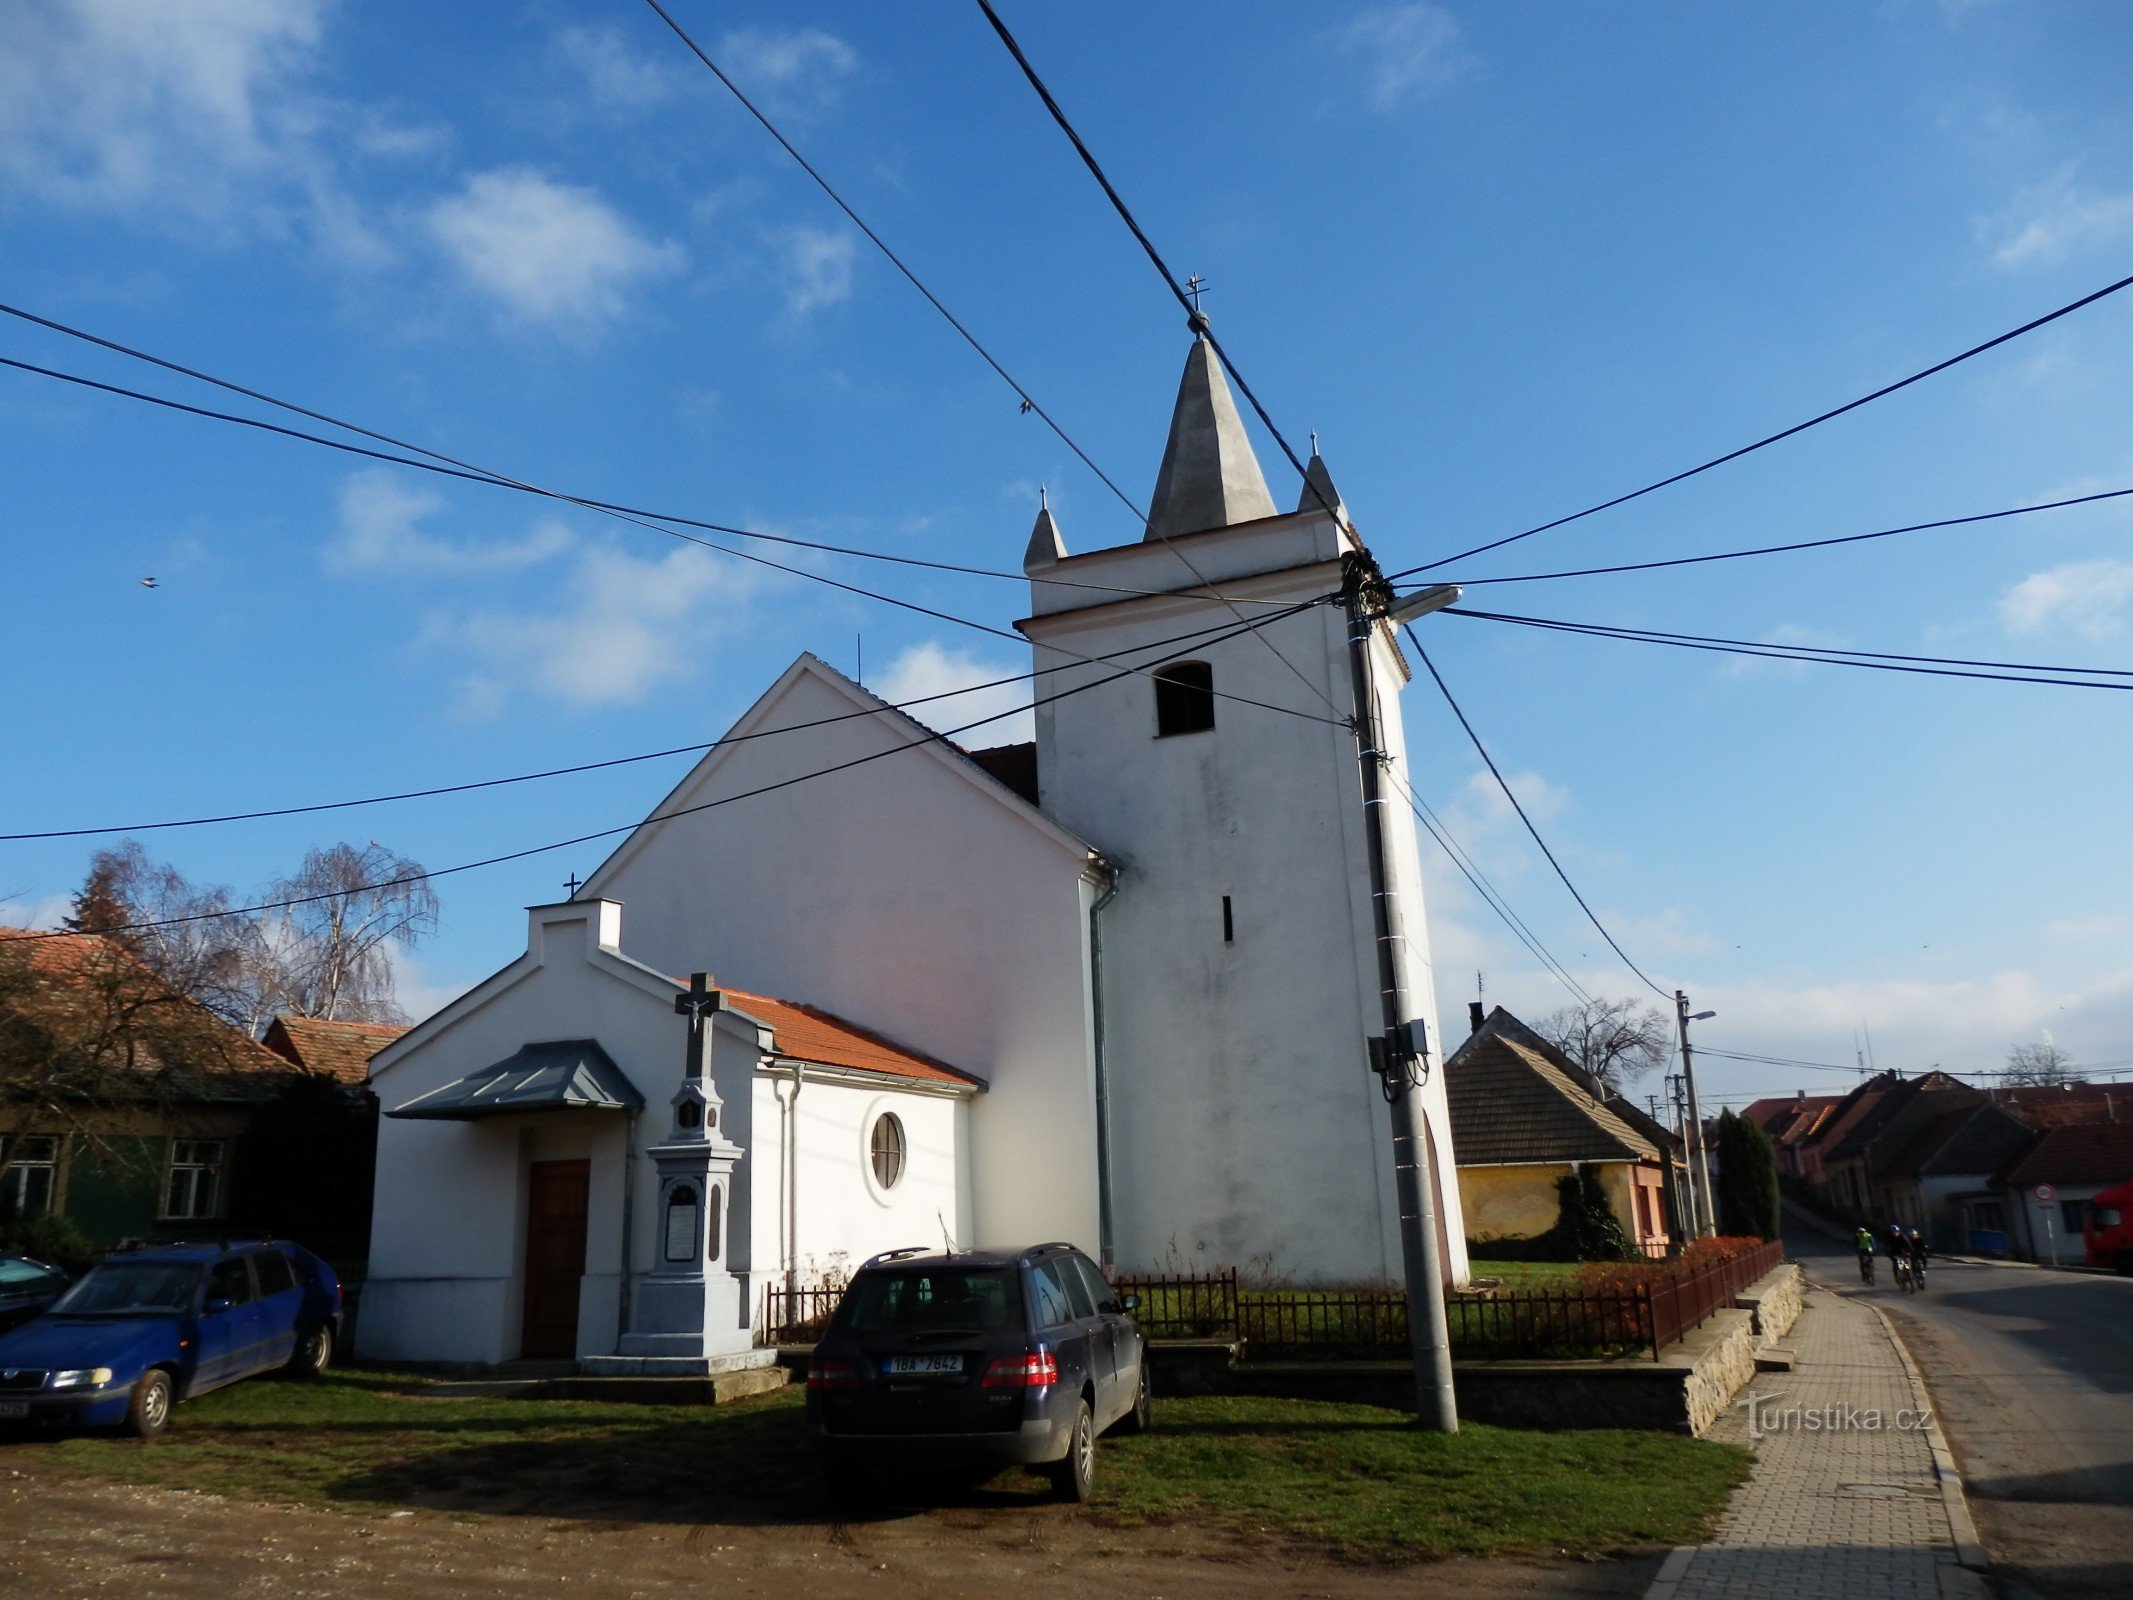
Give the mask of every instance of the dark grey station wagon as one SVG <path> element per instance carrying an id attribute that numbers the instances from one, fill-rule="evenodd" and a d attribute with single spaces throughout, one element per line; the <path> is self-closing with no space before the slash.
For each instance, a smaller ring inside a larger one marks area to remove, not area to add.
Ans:
<path id="1" fill-rule="evenodd" d="M 810 1361 L 806 1397 L 810 1427 L 833 1495 L 862 1493 L 874 1470 L 929 1467 L 982 1469 L 1021 1465 L 1046 1471 L 1062 1499 L 1086 1500 L 1093 1477 L 1096 1436 L 1110 1428 L 1133 1432 L 1146 1425 L 1149 1408 L 1144 1339 L 1132 1316 L 1134 1299 L 1117 1297 L 1093 1262 L 1069 1244 L 1052 1243 L 1017 1252 L 926 1253 L 910 1249 L 872 1258 L 855 1274 Z"/>

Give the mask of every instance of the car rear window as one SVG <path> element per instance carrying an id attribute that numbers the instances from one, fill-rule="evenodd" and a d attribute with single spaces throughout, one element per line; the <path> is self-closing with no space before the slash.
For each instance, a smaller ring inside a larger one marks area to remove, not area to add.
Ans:
<path id="1" fill-rule="evenodd" d="M 53 1305 L 51 1313 L 83 1315 L 170 1315 L 191 1313 L 203 1274 L 198 1264 L 177 1262 L 120 1262 L 97 1265 Z"/>
<path id="2" fill-rule="evenodd" d="M 254 1267 L 258 1280 L 259 1294 L 263 1298 L 288 1291 L 296 1286 L 296 1279 L 287 1257 L 279 1249 L 258 1252 L 253 1258 Z"/>
<path id="3" fill-rule="evenodd" d="M 892 1270 L 864 1273 L 852 1284 L 845 1301 L 845 1330 L 854 1334 L 991 1333 L 1021 1326 L 1012 1269 L 958 1269 Z"/>

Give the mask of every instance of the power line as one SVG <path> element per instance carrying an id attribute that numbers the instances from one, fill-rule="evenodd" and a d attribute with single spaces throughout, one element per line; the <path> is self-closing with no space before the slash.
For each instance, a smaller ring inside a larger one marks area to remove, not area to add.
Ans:
<path id="1" fill-rule="evenodd" d="M 1084 452 L 883 239 L 736 84 L 658 0 L 646 0 L 652 10 L 916 290 L 1019 396 L 1025 408 L 1038 414 L 1147 529 L 1150 519 Z M 1156 539 L 1174 554 L 1203 589 L 1243 621 L 1242 613 L 1169 537 L 1156 533 Z M 1340 711 L 1320 687 L 1309 679 L 1263 632 L 1257 638 L 1305 688 L 1337 718 Z"/>
<path id="2" fill-rule="evenodd" d="M 1036 679 L 1053 673 L 1075 670 L 1088 663 L 1078 660 L 870 708 L 703 742 L 512 775 L 359 798 L 134 824 L 0 833 L 0 843 L 138 833 L 281 818 L 466 793 L 614 768 L 688 754 L 701 754 L 726 746 L 880 715 L 885 711 L 909 713 L 912 707 Z M 1136 645 L 1091 659 L 1108 665 L 1125 656 L 1192 643 L 1217 643 L 1237 632 L 1226 623 Z M 1292 615 L 1339 597 L 1337 592 L 1293 605 L 1281 616 Z M 1280 616 L 1267 616 L 1262 623 L 1280 620 Z"/>
<path id="3" fill-rule="evenodd" d="M 914 722 L 925 737 L 747 790 L 668 812 L 657 812 L 638 821 L 448 867 L 395 877 L 341 890 L 97 929 L 101 933 L 128 933 L 296 908 L 363 892 L 375 892 L 500 865 L 604 839 L 630 835 L 659 824 L 778 791 L 863 766 L 894 754 L 939 743 L 955 749 L 954 738 L 975 728 L 1136 675 L 1131 667 L 1034 699 L 1029 708 L 1013 707 L 939 733 Z M 78 935 L 62 930 L 29 932 L 0 936 L 0 943 L 41 941 Z M 1265 624 L 1245 622 L 1223 637 L 1235 637 Z"/>
<path id="4" fill-rule="evenodd" d="M 1900 655 L 1727 639 L 1480 611 L 1461 607 L 1447 607 L 1444 614 L 1586 636 L 1788 661 L 1971 680 L 2124 691 L 2133 690 L 2133 670 L 2051 666 Z"/>
<path id="5" fill-rule="evenodd" d="M 1496 577 L 1462 578 L 1458 582 L 1467 587 L 1628 573 L 1779 554 L 1876 540 L 1910 533 L 1984 522 L 2133 496 L 2133 488 L 2123 488 L 1990 512 L 1928 521 L 1863 533 L 1740 550 L 1590 568 Z M 1421 565 L 1391 575 L 1387 581 L 1392 583 L 1425 570 Z"/>
<path id="6" fill-rule="evenodd" d="M 1584 509 L 1434 561 L 1412 570 L 1425 571 L 1502 547 L 1623 504 L 1708 471 L 1834 419 L 1937 374 L 2132 286 L 2133 276 L 2128 276 L 2048 313 L 1856 399 L 1709 460 Z"/>
<path id="7" fill-rule="evenodd" d="M 1025 574 L 808 539 L 580 495 L 533 483 L 336 416 L 13 305 L 0 303 L 1 313 L 130 358 L 414 454 L 428 461 L 354 447 L 328 438 L 97 381 L 66 372 L 0 357 L 1 365 L 212 420 L 265 429 L 289 437 L 394 464 L 514 490 L 628 520 L 657 533 L 718 549 L 725 548 L 689 538 L 670 524 L 799 549 L 953 574 L 1135 596 L 1167 596 L 1173 592 L 1050 576 Z M 1281 604 L 1253 599 L 1243 603 L 1263 605 Z M 446 472 L 431 463 L 460 470 Z"/>
<path id="8" fill-rule="evenodd" d="M 1019 645 L 1025 642 L 1020 634 L 871 589 L 655 523 L 646 514 L 541 488 L 476 467 L 464 467 L 395 455 L 261 419 L 211 409 L 2 356 L 0 365 L 208 419 L 232 423 L 336 450 L 493 487 L 507 488 L 569 503 L 720 553 L 861 597 L 980 632 Z M 1255 700 L 1214 688 L 1213 696 L 1324 721 L 1346 721 Z M 1049 647 L 1087 663 L 1093 659 L 1056 643 Z M 1237 616 L 1236 605 L 1209 589 L 1209 597 L 1221 600 Z M 751 531 L 721 527 L 721 531 L 756 537 Z M 696 526 L 717 526 L 683 518 L 678 520 Z M 1159 591 L 1164 598 L 1174 598 L 1180 591 Z"/>
<path id="9" fill-rule="evenodd" d="M 1416 818 L 1483 901 L 1555 979 L 1581 1004 L 1592 1004 L 1592 997 L 1537 938 L 1452 835 L 1443 822 L 1420 798 L 1404 779 L 1388 763 L 1384 769 L 1387 777 L 1406 798 Z"/>
<path id="10" fill-rule="evenodd" d="M 1661 998 L 1671 1001 L 1674 997 L 1648 977 L 1627 954 L 1593 911 L 1564 870 L 1489 754 L 1410 626 L 1403 624 L 1403 629 L 1417 654 L 1498 785 L 1515 810 L 1526 829 L 1570 894 L 1609 946 L 1636 977 Z"/>

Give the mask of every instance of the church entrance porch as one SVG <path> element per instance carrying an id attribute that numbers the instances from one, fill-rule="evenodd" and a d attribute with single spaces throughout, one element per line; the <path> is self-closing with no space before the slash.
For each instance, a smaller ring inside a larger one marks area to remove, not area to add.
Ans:
<path id="1" fill-rule="evenodd" d="M 581 1283 L 585 1268 L 590 1174 L 590 1161 L 581 1159 L 530 1163 L 526 1242 L 524 1308 L 521 1351 L 524 1358 L 569 1359 L 576 1356 Z"/>

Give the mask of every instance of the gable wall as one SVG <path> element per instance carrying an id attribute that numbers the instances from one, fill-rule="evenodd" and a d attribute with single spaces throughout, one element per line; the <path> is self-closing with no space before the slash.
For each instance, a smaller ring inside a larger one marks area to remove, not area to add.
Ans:
<path id="1" fill-rule="evenodd" d="M 586 890 L 625 902 L 622 946 L 632 957 L 677 976 L 702 969 L 733 985 L 816 1005 L 987 1080 L 969 1115 L 973 1244 L 1068 1238 L 1092 1250 L 1097 1246 L 1093 1101 L 1084 979 L 1085 895 L 1081 862 L 980 773 L 946 770 L 926 751 L 910 748 L 846 771 L 670 822 L 648 832 L 597 874 Z M 727 747 L 707 761 L 661 810 L 674 809 L 814 771 L 901 744 L 892 717 L 858 719 Z M 772 724 L 841 715 L 855 703 L 810 666 L 789 678 L 765 709 Z"/>

